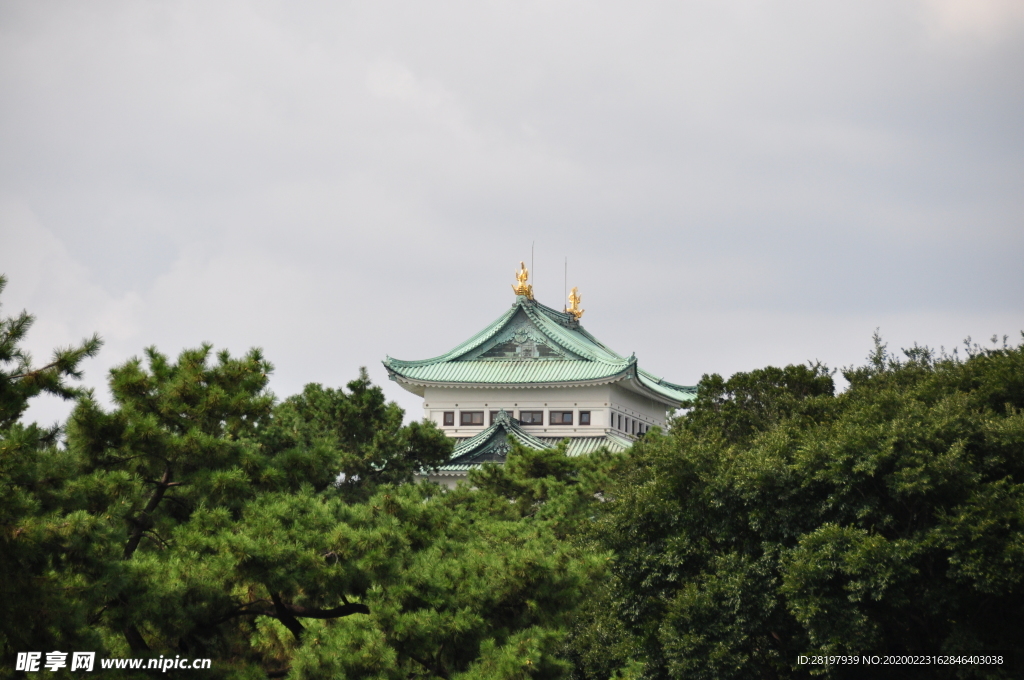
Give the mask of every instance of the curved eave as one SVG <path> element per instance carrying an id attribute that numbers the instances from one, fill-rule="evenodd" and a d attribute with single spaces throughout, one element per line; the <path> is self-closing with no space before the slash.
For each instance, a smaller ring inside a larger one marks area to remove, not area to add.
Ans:
<path id="1" fill-rule="evenodd" d="M 505 327 L 521 306 L 521 301 L 517 298 L 516 302 L 500 317 L 474 336 L 444 354 L 429 359 L 409 361 L 387 357 L 384 361 L 385 366 L 389 368 L 391 363 L 412 367 L 429 365 L 451 361 L 471 351 L 486 341 Z"/>
<path id="2" fill-rule="evenodd" d="M 638 369 L 628 376 L 628 380 L 623 381 L 623 386 L 636 393 L 640 394 L 660 403 L 676 408 L 680 407 L 695 398 L 695 388 L 688 388 L 663 381 L 644 371 Z"/>
<path id="3" fill-rule="evenodd" d="M 390 378 L 397 382 L 410 392 L 423 397 L 425 387 L 454 388 L 519 389 L 557 388 L 595 386 L 613 383 L 628 379 L 632 374 L 632 365 L 621 371 L 608 376 L 583 380 L 565 381 L 523 382 L 496 383 L 488 382 L 468 382 L 434 381 L 418 379 L 403 375 L 385 363 Z"/>
<path id="4" fill-rule="evenodd" d="M 388 374 L 389 379 L 396 382 L 406 390 L 420 397 L 424 397 L 426 384 L 423 384 L 411 382 L 399 373 L 398 373 L 389 366 L 386 359 L 383 364 Z"/>
<path id="5" fill-rule="evenodd" d="M 627 436 L 609 432 L 598 436 L 561 438 L 555 437 L 543 437 L 539 438 L 549 448 L 556 448 L 561 441 L 568 439 L 566 455 L 572 457 L 587 455 L 604 448 L 613 453 L 621 452 L 631 447 L 635 440 Z"/>
<path id="6" fill-rule="evenodd" d="M 390 378 L 412 393 L 424 397 L 426 387 L 457 389 L 535 389 L 597 386 L 621 382 L 628 389 L 663 404 L 673 407 L 681 407 L 695 398 L 695 389 L 661 381 L 648 373 L 636 369 L 635 360 L 623 370 L 607 376 L 583 380 L 497 383 L 491 382 L 475 382 L 435 381 L 415 378 L 401 374 L 386 362 L 384 364 Z"/>

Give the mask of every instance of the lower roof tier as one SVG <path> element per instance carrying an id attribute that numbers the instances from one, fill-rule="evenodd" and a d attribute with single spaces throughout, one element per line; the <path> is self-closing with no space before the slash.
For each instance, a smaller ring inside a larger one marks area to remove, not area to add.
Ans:
<path id="1" fill-rule="evenodd" d="M 556 437 L 537 437 L 526 432 L 515 419 L 502 410 L 498 413 L 494 423 L 473 437 L 457 440 L 452 456 L 447 463 L 439 467 L 433 474 L 463 475 L 469 470 L 487 463 L 503 463 L 511 448 L 512 441 L 527 448 L 538 450 L 556 447 L 567 438 Z M 634 442 L 627 436 L 614 433 L 606 433 L 596 436 L 568 438 L 566 452 L 570 457 L 590 454 L 603 448 L 613 452 L 623 451 Z"/>

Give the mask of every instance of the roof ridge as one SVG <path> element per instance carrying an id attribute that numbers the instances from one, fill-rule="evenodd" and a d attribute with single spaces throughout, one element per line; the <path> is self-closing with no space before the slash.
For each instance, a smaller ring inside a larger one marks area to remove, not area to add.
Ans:
<path id="1" fill-rule="evenodd" d="M 474 349 L 485 342 L 503 329 L 515 314 L 520 305 L 518 296 L 517 301 L 501 316 L 475 335 L 447 352 L 432 358 L 420 360 L 401 360 L 387 356 L 385 362 L 389 365 L 396 363 L 407 366 L 419 366 L 442 362 L 462 355 Z"/>
<path id="2" fill-rule="evenodd" d="M 550 319 L 544 318 L 545 316 L 528 307 L 524 307 L 526 314 L 544 334 L 564 349 L 568 350 L 585 358 L 591 361 L 599 360 L 587 348 L 570 347 L 568 342 L 554 334 L 548 329 L 544 327 Z"/>
<path id="3" fill-rule="evenodd" d="M 567 325 L 562 326 L 567 330 L 578 333 L 594 344 L 610 354 L 616 356 L 620 356 L 593 336 L 582 326 L 577 318 L 567 312 L 557 310 L 535 300 L 534 305 L 550 316 L 554 316 L 558 317 L 557 322 L 565 320 Z"/>
<path id="4" fill-rule="evenodd" d="M 588 360 L 613 365 L 621 365 L 624 359 L 606 347 L 591 336 L 577 323 L 571 328 L 565 326 L 550 318 L 548 314 L 542 313 L 530 308 L 524 308 L 527 314 L 540 328 L 546 335 L 563 348 L 583 356 Z M 576 332 L 580 334 L 588 341 L 612 356 L 611 360 L 601 357 L 589 348 L 575 345 L 559 335 Z M 560 314 L 546 306 L 539 303 L 534 304 L 554 314 Z M 554 328 L 543 328 L 553 321 L 554 321 Z"/>

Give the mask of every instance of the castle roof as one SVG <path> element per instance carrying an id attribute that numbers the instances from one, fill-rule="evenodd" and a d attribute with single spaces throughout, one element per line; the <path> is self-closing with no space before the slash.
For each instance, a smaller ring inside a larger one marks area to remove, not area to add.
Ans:
<path id="1" fill-rule="evenodd" d="M 496 414 L 493 424 L 479 433 L 456 444 L 450 460 L 432 473 L 442 476 L 463 476 L 468 470 L 478 467 L 484 463 L 504 463 L 511 448 L 510 441 L 514 441 L 527 448 L 538 450 L 556 447 L 564 439 L 545 437 L 536 437 L 524 431 L 519 422 L 502 409 Z M 574 438 L 567 441 L 567 455 L 576 456 L 588 454 L 602 448 L 615 452 L 625 450 L 633 443 L 629 438 L 612 434 L 593 437 Z"/>
<path id="2" fill-rule="evenodd" d="M 510 309 L 474 336 L 443 355 L 427 360 L 407 361 L 387 357 L 383 363 L 391 378 L 413 393 L 423 397 L 425 387 L 559 387 L 620 383 L 623 387 L 675 408 L 695 397 L 696 389 L 667 382 L 639 368 L 635 356 L 622 357 L 587 332 L 573 314 L 552 309 L 524 295 L 518 295 Z"/>

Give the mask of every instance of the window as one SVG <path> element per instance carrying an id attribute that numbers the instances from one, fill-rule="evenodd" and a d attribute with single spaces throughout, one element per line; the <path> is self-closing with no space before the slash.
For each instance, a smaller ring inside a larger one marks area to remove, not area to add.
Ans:
<path id="1" fill-rule="evenodd" d="M 483 415 L 483 411 L 460 411 L 460 424 L 463 426 L 482 426 L 484 421 Z"/>
<path id="2" fill-rule="evenodd" d="M 454 412 L 443 412 L 443 426 L 454 426 Z"/>
<path id="3" fill-rule="evenodd" d="M 618 414 L 617 419 L 617 427 L 619 430 L 623 430 L 623 416 L 620 414 Z"/>
<path id="4" fill-rule="evenodd" d="M 591 424 L 591 411 L 580 411 L 579 416 L 579 424 L 582 426 Z"/>
<path id="5" fill-rule="evenodd" d="M 550 411 L 549 420 L 550 425 L 573 425 L 574 420 L 572 411 Z"/>
<path id="6" fill-rule="evenodd" d="M 519 419 L 521 424 L 538 425 L 543 425 L 543 411 L 520 411 L 520 417 Z"/>
<path id="7" fill-rule="evenodd" d="M 498 411 L 489 411 L 489 420 L 488 424 L 493 425 L 498 413 Z"/>

